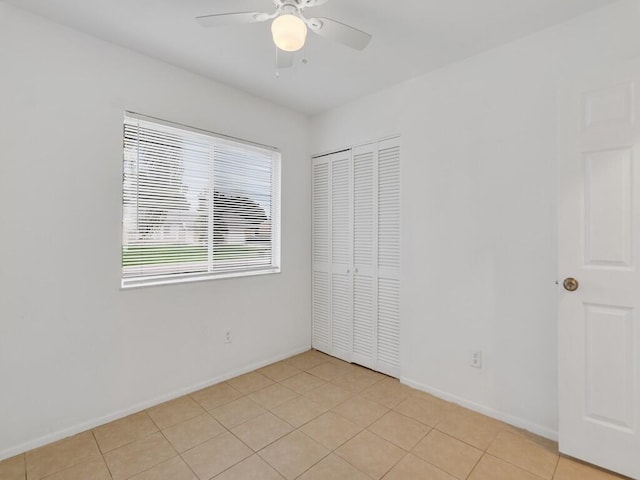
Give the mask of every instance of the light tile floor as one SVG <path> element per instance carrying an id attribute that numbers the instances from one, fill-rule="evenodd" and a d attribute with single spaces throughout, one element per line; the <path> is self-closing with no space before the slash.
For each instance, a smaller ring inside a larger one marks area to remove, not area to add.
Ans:
<path id="1" fill-rule="evenodd" d="M 559 455 L 555 443 L 402 385 L 396 380 L 313 350 L 97 428 L 0 462 L 0 480 L 293 480 L 375 480 L 607 480 L 621 477 Z"/>

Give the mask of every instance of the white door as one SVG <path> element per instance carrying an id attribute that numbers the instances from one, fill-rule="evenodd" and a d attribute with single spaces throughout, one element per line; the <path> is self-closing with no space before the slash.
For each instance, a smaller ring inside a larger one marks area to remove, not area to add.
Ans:
<path id="1" fill-rule="evenodd" d="M 358 147 L 353 149 L 353 213 L 353 354 L 352 361 L 395 377 L 400 377 L 400 315 L 400 150 L 398 138 Z"/>
<path id="2" fill-rule="evenodd" d="M 559 276 L 560 280 L 559 325 L 560 451 L 566 454 L 640 480 L 640 262 L 640 61 L 563 84 L 560 91 L 559 180 Z"/>
<path id="3" fill-rule="evenodd" d="M 349 362 L 352 354 L 352 331 L 353 327 L 352 314 L 353 310 L 352 279 L 352 187 L 352 173 L 351 150 L 328 155 L 330 163 L 331 187 L 330 205 L 331 219 L 330 251 L 331 255 L 331 276 L 330 280 L 331 294 L 331 349 L 330 354 Z"/>
<path id="4" fill-rule="evenodd" d="M 347 361 L 351 361 L 352 345 L 352 313 L 353 309 L 352 286 L 352 224 L 351 151 L 345 151 L 313 159 L 312 168 L 312 343 L 314 348 Z"/>
<path id="5" fill-rule="evenodd" d="M 330 230 L 331 226 L 330 219 L 330 163 L 327 157 L 313 159 L 312 168 L 312 343 L 313 347 L 323 352 L 330 353 L 331 345 L 330 311 L 331 307 L 330 288 Z"/>
<path id="6" fill-rule="evenodd" d="M 392 139 L 378 143 L 377 228 L 377 277 L 376 310 L 377 318 L 376 331 L 376 370 L 395 377 L 400 377 L 400 260 L 401 256 L 400 243 L 401 208 L 400 199 L 401 172 L 399 139 Z"/>
<path id="7" fill-rule="evenodd" d="M 354 294 L 353 305 L 353 356 L 352 361 L 372 369 L 376 369 L 375 356 L 377 304 L 375 292 L 377 287 L 375 261 L 375 253 L 377 249 L 376 235 L 377 187 L 375 180 L 377 176 L 377 151 L 374 144 L 354 148 L 353 153 L 354 196 L 353 213 L 354 222 L 353 231 L 353 290 Z"/>

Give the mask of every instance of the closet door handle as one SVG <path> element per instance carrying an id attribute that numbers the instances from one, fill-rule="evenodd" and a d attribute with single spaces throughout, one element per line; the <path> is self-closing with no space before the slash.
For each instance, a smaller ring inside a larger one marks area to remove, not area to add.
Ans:
<path id="1" fill-rule="evenodd" d="M 358 273 L 358 269 L 356 267 L 354 270 L 354 273 Z"/>

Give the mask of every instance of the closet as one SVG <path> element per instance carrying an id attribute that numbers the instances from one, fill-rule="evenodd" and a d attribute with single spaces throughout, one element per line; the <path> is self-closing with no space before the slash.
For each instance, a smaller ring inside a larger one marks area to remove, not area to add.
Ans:
<path id="1" fill-rule="evenodd" d="M 349 362 L 356 363 L 392 376 L 399 377 L 400 291 L 400 145 L 398 137 L 312 159 L 312 246 L 312 343 L 314 348 Z"/>

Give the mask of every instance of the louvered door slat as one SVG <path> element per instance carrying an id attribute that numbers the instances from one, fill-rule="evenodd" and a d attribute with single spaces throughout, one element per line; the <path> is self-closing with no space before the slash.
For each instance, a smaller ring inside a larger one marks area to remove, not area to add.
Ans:
<path id="1" fill-rule="evenodd" d="M 374 281 L 371 276 L 355 275 L 354 282 L 354 291 L 353 336 L 353 345 L 354 361 L 365 366 L 372 368 L 374 367 L 374 298 L 373 289 Z"/>
<path id="2" fill-rule="evenodd" d="M 377 341 L 377 349 L 378 369 L 384 373 L 391 375 L 398 375 L 400 347 L 399 342 L 400 325 L 399 304 L 400 296 L 399 281 L 392 279 L 384 279 L 380 278 L 378 282 L 378 318 Z"/>
<path id="3" fill-rule="evenodd" d="M 350 158 L 347 156 L 342 156 L 332 162 L 331 169 L 331 185 L 332 189 L 331 198 L 331 246 L 332 264 L 350 265 L 351 261 L 351 246 L 350 242 L 351 234 L 351 217 L 350 212 L 351 208 L 350 181 Z"/>
<path id="4" fill-rule="evenodd" d="M 312 222 L 313 262 L 329 264 L 329 167 L 328 163 L 319 163 L 313 165 L 313 204 L 313 215 Z"/>
<path id="5" fill-rule="evenodd" d="M 330 301 L 329 274 L 326 272 L 319 272 L 317 271 L 313 273 L 313 297 L 312 301 L 313 315 L 313 347 L 319 350 L 325 351 L 329 351 L 329 328 L 330 314 L 329 309 Z"/>
<path id="6" fill-rule="evenodd" d="M 354 259 L 354 264 L 356 268 L 370 268 L 373 264 L 374 236 L 374 155 L 373 151 L 368 151 L 358 154 L 354 154 L 354 239 L 353 245 Z"/>
<path id="7" fill-rule="evenodd" d="M 351 278 L 349 274 L 336 274 L 332 274 L 331 303 L 331 317 L 332 321 L 331 328 L 332 354 L 340 358 L 350 361 L 352 350 L 352 312 L 352 299 Z"/>
<path id="8" fill-rule="evenodd" d="M 400 265 L 400 176 L 399 147 L 394 146 L 379 150 L 378 159 L 378 168 L 379 172 L 378 183 L 378 264 L 379 268 L 386 268 L 399 269 Z"/>

